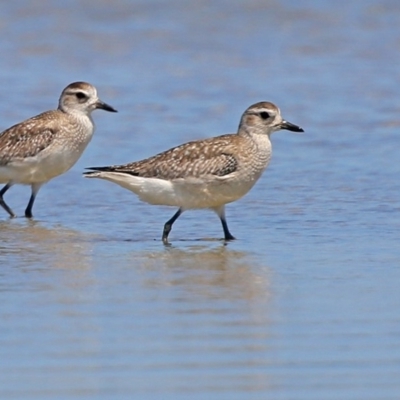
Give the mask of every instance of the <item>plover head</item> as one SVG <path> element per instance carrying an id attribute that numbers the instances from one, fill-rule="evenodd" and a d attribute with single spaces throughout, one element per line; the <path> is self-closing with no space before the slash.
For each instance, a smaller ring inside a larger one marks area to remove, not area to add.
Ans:
<path id="1" fill-rule="evenodd" d="M 239 126 L 239 130 L 251 131 L 253 133 L 267 134 L 269 135 L 274 132 L 283 129 L 289 130 L 295 132 L 304 132 L 302 128 L 287 121 L 282 118 L 279 108 L 270 102 L 259 102 L 249 107 L 243 114 Z"/>
<path id="2" fill-rule="evenodd" d="M 97 95 L 97 89 L 92 85 L 85 82 L 74 82 L 67 86 L 62 93 L 59 100 L 59 110 L 66 112 L 79 112 L 88 115 L 95 109 L 101 109 L 112 112 L 118 112 L 114 108 L 100 100 Z"/>

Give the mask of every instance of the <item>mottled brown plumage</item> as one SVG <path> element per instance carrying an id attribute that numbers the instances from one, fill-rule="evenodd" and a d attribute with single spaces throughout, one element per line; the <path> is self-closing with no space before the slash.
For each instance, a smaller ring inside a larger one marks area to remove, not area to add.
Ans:
<path id="1" fill-rule="evenodd" d="M 90 84 L 83 82 L 75 82 L 65 88 L 60 97 L 58 110 L 48 111 L 15 125 L 0 134 L 0 183 L 7 183 L 0 191 L 0 204 L 12 217 L 16 215 L 4 201 L 3 196 L 10 187 L 15 184 L 26 184 L 31 186 L 32 192 L 25 214 L 28 218 L 32 216 L 32 207 L 37 193 L 42 185 L 51 179 L 65 172 L 73 166 L 83 152 L 93 135 L 94 125 L 90 115 L 94 109 L 99 108 L 109 111 L 115 111 L 113 108 L 99 100 L 96 89 Z"/>
<path id="2" fill-rule="evenodd" d="M 143 160 L 121 165 L 88 168 L 92 170 L 84 175 L 89 178 L 99 178 L 111 181 L 137 194 L 140 199 L 151 204 L 168 205 L 180 207 L 177 213 L 165 224 L 162 239 L 166 244 L 172 225 L 182 212 L 189 209 L 209 208 L 215 211 L 220 218 L 226 240 L 234 239 L 228 229 L 225 217 L 225 204 L 235 201 L 247 193 L 259 178 L 269 163 L 271 154 L 270 135 L 277 130 L 284 129 L 300 132 L 302 129 L 282 119 L 279 109 L 270 102 L 262 102 L 253 105 L 246 110 L 242 116 L 237 133 L 219 136 L 208 139 L 189 142 Z"/>
<path id="3" fill-rule="evenodd" d="M 190 177 L 200 177 L 206 175 L 224 176 L 234 172 L 238 166 L 238 162 L 234 154 L 236 151 L 235 146 L 238 136 L 229 134 L 209 139 L 189 142 L 173 148 L 149 158 L 143 160 L 122 165 L 118 165 L 106 167 L 95 167 L 90 169 L 97 170 L 119 172 L 147 178 L 156 178 L 168 180 Z"/>
<path id="4" fill-rule="evenodd" d="M 0 136 L 0 165 L 5 165 L 17 159 L 23 159 L 35 156 L 50 145 L 54 140 L 60 122 L 65 114 L 56 110 L 46 112 L 23 122 L 15 125 L 4 131 Z"/>

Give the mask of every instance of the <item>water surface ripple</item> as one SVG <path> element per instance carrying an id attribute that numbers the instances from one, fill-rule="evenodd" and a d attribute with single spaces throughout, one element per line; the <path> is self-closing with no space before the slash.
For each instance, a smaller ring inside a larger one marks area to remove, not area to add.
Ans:
<path id="1" fill-rule="evenodd" d="M 393 400 L 400 399 L 400 282 L 399 129 L 399 85 L 400 3 L 393 0 L 358 0 L 350 2 L 235 1 L 221 0 L 216 2 L 99 0 L 30 2 L 23 0 L 3 3 L 0 25 L 1 129 L 57 105 L 59 93 L 71 81 L 86 80 L 97 86 L 100 97 L 120 110 L 118 114 L 95 113 L 97 131 L 90 146 L 72 170 L 44 186 L 35 202 L 35 220 L 12 219 L 0 210 L 0 399 L 178 399 Z M 273 158 L 269 168 L 248 196 L 226 207 L 230 230 L 239 240 L 224 245 L 220 224 L 213 212 L 186 212 L 176 223 L 170 237 L 172 247 L 164 247 L 160 240 L 163 225 L 176 210 L 142 204 L 130 193 L 106 182 L 81 179 L 83 167 L 127 162 L 146 157 L 186 141 L 236 131 L 242 111 L 262 99 L 277 103 L 286 119 L 305 128 L 303 136 L 282 132 L 273 135 Z M 7 202 L 21 216 L 29 197 L 29 187 L 13 187 L 6 195 Z"/>

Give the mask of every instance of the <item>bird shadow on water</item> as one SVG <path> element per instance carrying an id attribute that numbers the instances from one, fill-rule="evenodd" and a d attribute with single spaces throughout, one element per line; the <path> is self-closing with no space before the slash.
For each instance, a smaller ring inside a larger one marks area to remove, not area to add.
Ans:
<path id="1" fill-rule="evenodd" d="M 256 298 L 268 298 L 270 294 L 270 269 L 259 259 L 250 253 L 230 248 L 225 241 L 217 239 L 207 240 L 200 239 L 193 241 L 182 241 L 187 245 L 176 247 L 174 245 L 166 246 L 156 251 L 144 251 L 132 253 L 130 257 L 135 268 L 140 268 L 145 275 L 145 284 L 153 288 L 157 287 L 174 286 L 195 298 L 199 296 L 213 299 L 220 298 L 225 300 L 242 299 L 250 300 Z"/>
<path id="2" fill-rule="evenodd" d="M 67 228 L 60 225 L 52 226 L 38 220 L 22 219 L 17 218 L 8 220 L 0 221 L 0 260 L 3 265 L 26 267 L 41 268 L 52 267 L 74 269 L 86 268 L 90 265 L 89 261 L 90 255 L 90 237 L 78 231 Z"/>

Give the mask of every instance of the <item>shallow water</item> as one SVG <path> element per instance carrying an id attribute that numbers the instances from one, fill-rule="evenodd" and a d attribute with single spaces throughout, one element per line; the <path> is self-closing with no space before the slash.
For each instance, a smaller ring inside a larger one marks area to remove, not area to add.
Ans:
<path id="1" fill-rule="evenodd" d="M 0 212 L 0 397 L 6 399 L 268 399 L 398 399 L 400 395 L 400 335 L 399 164 L 398 70 L 400 5 L 397 1 L 311 2 L 269 1 L 166 2 L 156 1 L 65 1 L 62 6 L 53 0 L 38 2 L 18 1 L 3 4 L 1 16 L 0 101 L 1 129 L 56 105 L 60 91 L 70 82 L 84 79 L 96 85 L 102 99 L 120 110 L 118 114 L 95 112 L 97 131 L 92 143 L 72 170 L 43 187 L 34 206 L 35 220 L 12 219 Z M 274 156 L 269 169 L 246 197 L 226 208 L 229 227 L 238 240 L 225 245 L 217 216 L 205 211 L 187 212 L 177 221 L 171 233 L 171 247 L 163 247 L 160 238 L 163 224 L 176 210 L 142 204 L 131 193 L 107 182 L 81 179 L 84 167 L 134 161 L 186 141 L 235 131 L 244 108 L 263 99 L 279 104 L 284 118 L 305 128 L 304 136 L 283 132 L 273 135 Z M 21 216 L 28 201 L 29 188 L 13 187 L 6 195 L 7 203 Z"/>

